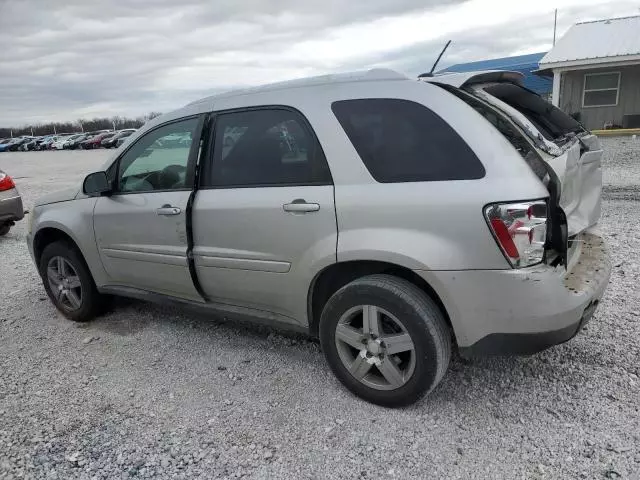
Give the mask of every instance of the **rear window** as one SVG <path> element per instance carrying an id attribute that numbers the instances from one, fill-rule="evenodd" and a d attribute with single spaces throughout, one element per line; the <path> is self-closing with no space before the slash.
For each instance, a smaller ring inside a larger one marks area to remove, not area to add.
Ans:
<path id="1" fill-rule="evenodd" d="M 542 179 L 546 174 L 546 169 L 533 147 L 526 138 L 503 117 L 503 115 L 474 97 L 470 94 L 452 86 L 446 85 L 438 85 L 469 105 L 481 115 L 499 131 L 511 144 L 522 157 L 529 165 L 537 176 Z"/>
<path id="2" fill-rule="evenodd" d="M 383 183 L 459 180 L 479 179 L 485 175 L 484 167 L 472 150 L 457 133 L 440 117 L 423 105 L 407 100 L 383 99 L 364 99 L 337 101 L 332 104 L 333 111 L 369 172 L 376 181 Z"/>
<path id="3" fill-rule="evenodd" d="M 520 86 L 510 83 L 504 83 L 484 87 L 483 90 L 522 113 L 540 132 L 547 140 L 556 140 L 564 136 L 569 133 L 578 133 L 584 131 L 584 128 L 574 119 L 536 94 Z"/>

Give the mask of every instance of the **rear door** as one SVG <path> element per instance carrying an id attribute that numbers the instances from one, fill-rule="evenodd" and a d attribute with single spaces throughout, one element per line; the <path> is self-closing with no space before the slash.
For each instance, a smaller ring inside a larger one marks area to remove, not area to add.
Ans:
<path id="1" fill-rule="evenodd" d="M 270 312 L 289 317 L 292 323 L 305 318 L 308 287 L 315 273 L 325 266 L 335 262 L 337 238 L 333 185 L 325 157 L 312 129 L 301 113 L 285 107 L 264 108 L 225 112 L 216 114 L 212 140 L 213 146 L 204 165 L 201 184 L 193 205 L 193 256 L 198 279 L 205 294 L 211 301 Z"/>
<path id="2" fill-rule="evenodd" d="M 187 206 L 192 190 L 202 122 L 200 117 L 192 117 L 163 125 L 150 131 L 138 139 L 117 161 L 111 174 L 114 181 L 114 191 L 112 195 L 99 198 L 94 209 L 94 229 L 102 263 L 110 276 L 112 284 L 136 288 L 192 300 L 202 300 L 195 288 L 188 266 Z"/>

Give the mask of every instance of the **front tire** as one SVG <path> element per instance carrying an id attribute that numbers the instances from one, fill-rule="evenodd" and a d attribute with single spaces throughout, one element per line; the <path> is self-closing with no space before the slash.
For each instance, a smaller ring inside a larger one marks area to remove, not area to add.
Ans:
<path id="1" fill-rule="evenodd" d="M 0 226 L 0 236 L 4 236 L 10 231 L 11 225 L 12 224 L 6 223 L 1 225 Z"/>
<path id="2" fill-rule="evenodd" d="M 93 319 L 101 310 L 103 303 L 103 297 L 98 291 L 86 263 L 77 249 L 66 242 L 52 242 L 45 247 L 40 259 L 39 270 L 46 291 L 54 306 L 68 319 L 78 322 L 85 322 Z"/>
<path id="3" fill-rule="evenodd" d="M 335 375 L 350 391 L 369 402 L 388 407 L 399 407 L 412 404 L 434 388 L 440 382 L 448 367 L 451 354 L 451 336 L 442 312 L 431 298 L 410 282 L 390 275 L 372 275 L 355 280 L 338 290 L 329 300 L 323 310 L 319 325 L 321 345 L 328 363 Z"/>

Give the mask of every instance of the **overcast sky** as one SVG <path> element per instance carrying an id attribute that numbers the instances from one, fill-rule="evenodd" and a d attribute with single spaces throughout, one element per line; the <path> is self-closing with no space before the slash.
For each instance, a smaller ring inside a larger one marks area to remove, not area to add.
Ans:
<path id="1" fill-rule="evenodd" d="M 640 14 L 640 0 L 561 0 L 508 1 L 500 0 L 85 0 L 0 0 L 0 127 L 49 120 L 74 120 L 82 117 L 142 114 L 151 110 L 168 111 L 203 96 L 228 89 L 317 74 L 383 66 L 414 75 L 428 70 L 447 39 L 454 40 L 439 67 L 461 62 L 549 50 L 553 33 L 553 9 L 559 8 L 558 33 L 560 37 L 574 22 L 610 17 Z"/>

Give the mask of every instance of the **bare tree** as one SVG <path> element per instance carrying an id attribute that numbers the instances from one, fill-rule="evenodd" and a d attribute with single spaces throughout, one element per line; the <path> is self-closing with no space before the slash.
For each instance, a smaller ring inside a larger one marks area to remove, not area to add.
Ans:
<path id="1" fill-rule="evenodd" d="M 106 129 L 139 128 L 147 121 L 162 114 L 158 112 L 151 112 L 143 117 L 130 118 L 119 116 L 88 119 L 78 119 L 74 122 L 55 122 L 28 124 L 18 127 L 8 127 L 0 128 L 0 138 L 4 138 L 12 136 L 33 135 L 40 136 L 44 135 L 79 132 L 88 132 Z"/>

